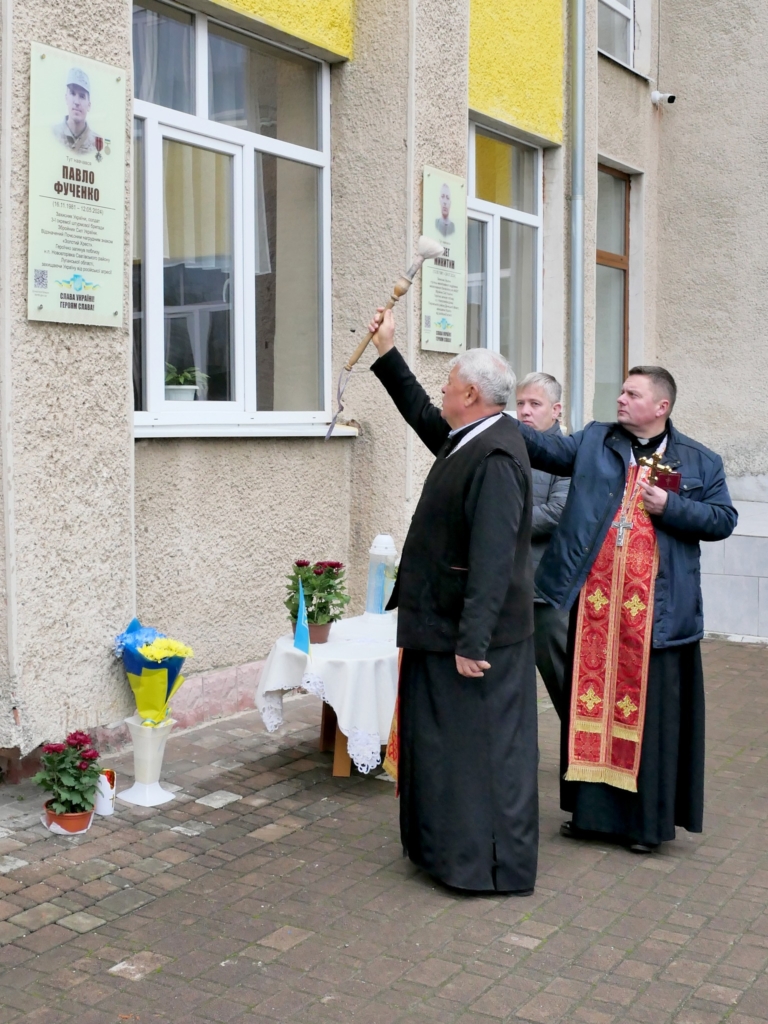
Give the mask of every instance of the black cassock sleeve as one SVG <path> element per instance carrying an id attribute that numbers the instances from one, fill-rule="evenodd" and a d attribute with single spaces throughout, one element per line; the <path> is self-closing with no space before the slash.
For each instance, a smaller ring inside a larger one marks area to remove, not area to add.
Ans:
<path id="1" fill-rule="evenodd" d="M 418 381 L 397 349 L 393 348 L 380 357 L 372 364 L 371 369 L 387 390 L 401 414 L 431 452 L 436 455 L 442 447 L 450 430 L 448 423 L 442 418 L 441 412 L 431 401 L 427 393 Z"/>
<path id="2" fill-rule="evenodd" d="M 492 452 L 478 467 L 465 502 L 465 514 L 471 530 L 467 584 L 456 649 L 457 656 L 484 661 L 512 576 L 518 533 L 523 512 L 526 483 L 523 472 L 511 457 L 502 452 Z"/>

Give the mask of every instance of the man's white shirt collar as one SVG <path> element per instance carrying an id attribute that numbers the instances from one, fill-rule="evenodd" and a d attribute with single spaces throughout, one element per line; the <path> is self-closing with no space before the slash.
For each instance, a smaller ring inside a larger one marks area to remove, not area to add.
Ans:
<path id="1" fill-rule="evenodd" d="M 446 457 L 450 457 L 463 446 L 475 437 L 501 419 L 503 413 L 497 413 L 479 422 L 474 428 L 470 429 Z M 464 426 L 450 431 L 448 437 L 452 437 L 458 432 L 467 428 Z"/>

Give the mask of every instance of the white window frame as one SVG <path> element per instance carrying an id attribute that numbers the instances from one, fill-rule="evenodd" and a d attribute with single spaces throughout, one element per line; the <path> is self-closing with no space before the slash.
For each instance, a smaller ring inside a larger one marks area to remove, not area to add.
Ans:
<path id="1" fill-rule="evenodd" d="M 537 229 L 536 276 L 536 330 L 534 360 L 534 370 L 540 370 L 543 356 L 542 313 L 543 265 L 543 150 L 529 141 L 515 138 L 514 134 L 502 134 L 498 130 L 469 121 L 467 211 L 468 218 L 486 223 L 486 296 L 487 306 L 485 347 L 495 351 L 500 351 L 500 314 L 501 244 L 501 221 L 506 220 L 531 226 Z M 518 143 L 536 152 L 537 215 L 530 214 L 476 198 L 475 136 L 477 127 L 509 141 Z"/>
<path id="2" fill-rule="evenodd" d="M 332 417 L 331 304 L 330 65 L 301 53 L 301 58 L 313 60 L 319 65 L 318 128 L 320 147 L 314 150 L 208 120 L 208 28 L 209 22 L 233 30 L 233 26 L 173 3 L 195 17 L 195 114 L 186 113 L 134 98 L 133 117 L 144 122 L 144 235 L 143 274 L 145 389 L 146 411 L 134 411 L 134 433 L 136 437 L 274 436 L 323 436 Z M 163 195 L 163 137 L 230 154 L 233 158 L 233 339 L 234 400 L 184 403 L 164 401 Z M 320 410 L 275 412 L 257 410 L 255 294 L 255 254 L 243 225 L 255 221 L 253 175 L 256 152 L 282 157 L 320 169 L 320 332 L 323 406 Z M 274 48 L 294 51 L 236 28 L 238 32 Z M 334 434 L 356 434 L 354 428 L 337 426 Z"/>
<path id="3" fill-rule="evenodd" d="M 634 70 L 635 55 L 635 0 L 630 0 L 630 7 L 617 0 L 598 0 L 598 7 L 602 5 L 626 18 L 628 22 L 628 43 L 629 59 L 628 63 L 602 49 L 598 45 L 598 52 L 615 62 Z"/>

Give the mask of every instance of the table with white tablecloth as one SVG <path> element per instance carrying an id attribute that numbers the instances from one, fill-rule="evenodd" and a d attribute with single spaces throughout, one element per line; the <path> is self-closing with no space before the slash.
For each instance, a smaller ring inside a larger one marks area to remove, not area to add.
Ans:
<path id="1" fill-rule="evenodd" d="M 346 752 L 360 772 L 368 772 L 381 763 L 381 748 L 387 741 L 397 696 L 398 662 L 395 613 L 366 614 L 341 620 L 332 625 L 328 643 L 313 644 L 309 656 L 294 647 L 293 635 L 284 635 L 273 646 L 264 668 L 256 695 L 257 707 L 269 732 L 275 731 L 283 722 L 282 701 L 285 693 L 301 688 L 322 698 L 333 710 L 340 731 L 346 739 Z"/>

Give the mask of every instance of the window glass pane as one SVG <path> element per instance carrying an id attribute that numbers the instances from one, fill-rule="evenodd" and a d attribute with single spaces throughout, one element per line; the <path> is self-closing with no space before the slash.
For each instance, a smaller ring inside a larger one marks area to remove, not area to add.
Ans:
<path id="1" fill-rule="evenodd" d="M 233 306 L 232 283 L 233 245 L 233 157 L 165 138 L 163 145 L 164 175 L 164 272 L 166 400 L 205 401 L 227 401 L 234 399 L 233 362 Z"/>
<path id="2" fill-rule="evenodd" d="M 501 219 L 500 229 L 500 351 L 509 361 L 518 379 L 534 369 L 536 334 L 536 290 L 537 228 Z"/>
<path id="3" fill-rule="evenodd" d="M 145 408 L 145 325 L 143 287 L 144 245 L 144 122 L 134 118 L 133 219 L 132 292 L 133 368 L 134 410 L 141 410 Z"/>
<path id="4" fill-rule="evenodd" d="M 318 64 L 254 40 L 249 37 L 209 23 L 209 115 L 212 120 L 310 148 L 318 148 Z"/>
<path id="5" fill-rule="evenodd" d="M 631 61 L 631 55 L 629 49 L 629 39 L 630 19 L 602 3 L 598 3 L 598 48 L 625 64 L 629 65 Z"/>
<path id="6" fill-rule="evenodd" d="M 185 112 L 194 112 L 194 28 L 192 15 L 154 0 L 143 0 L 133 5 L 133 33 L 134 93 L 136 98 Z"/>
<path id="7" fill-rule="evenodd" d="M 475 133 L 475 193 L 477 198 L 533 214 L 537 212 L 536 164 L 536 151 L 531 148 L 486 132 L 478 127 Z"/>
<path id="8" fill-rule="evenodd" d="M 612 422 L 616 420 L 616 401 L 624 379 L 625 291 L 625 271 L 607 266 L 596 265 L 596 341 L 595 364 L 595 395 L 593 413 L 596 420 Z"/>
<path id="9" fill-rule="evenodd" d="M 625 256 L 626 248 L 626 196 L 627 184 L 626 180 L 602 171 L 598 171 L 597 237 L 597 249 Z"/>
<path id="10" fill-rule="evenodd" d="M 264 154 L 255 153 L 256 209 L 256 282 L 257 408 L 264 411 L 310 411 L 323 409 L 323 396 L 320 271 L 320 172 L 317 168 Z"/>
<path id="11" fill-rule="evenodd" d="M 469 219 L 468 224 L 467 249 L 467 266 L 468 270 L 467 291 L 466 347 L 470 349 L 486 346 L 487 299 L 486 241 L 487 227 L 485 222 Z"/>

